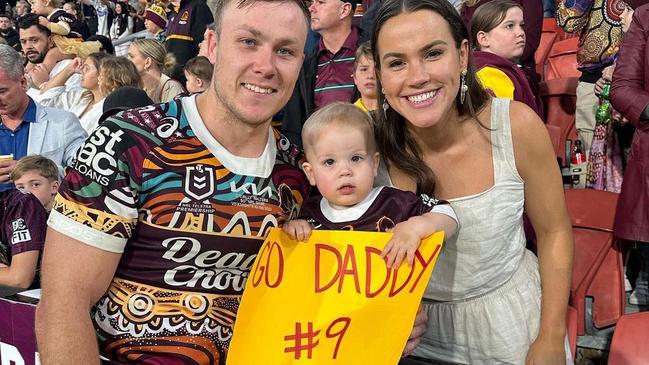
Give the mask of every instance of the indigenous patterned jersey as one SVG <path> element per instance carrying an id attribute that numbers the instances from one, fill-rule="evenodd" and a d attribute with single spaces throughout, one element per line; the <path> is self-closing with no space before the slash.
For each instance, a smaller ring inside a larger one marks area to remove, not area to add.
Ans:
<path id="1" fill-rule="evenodd" d="M 300 219 L 306 219 L 314 229 L 327 230 L 346 230 L 386 232 L 386 230 L 394 228 L 395 225 L 412 217 L 422 215 L 428 212 L 434 212 L 447 215 L 457 221 L 454 211 L 446 201 L 440 201 L 423 194 L 419 196 L 413 193 L 389 187 L 377 187 L 364 200 L 352 207 L 343 210 L 332 208 L 325 198 L 317 197 L 312 197 L 304 205 L 300 214 Z"/>
<path id="2" fill-rule="evenodd" d="M 257 252 L 270 228 L 282 225 L 285 220 L 295 216 L 308 191 L 308 182 L 297 166 L 301 157 L 300 151 L 275 131 L 271 131 L 266 149 L 260 158 L 243 158 L 232 155 L 211 136 L 197 110 L 194 96 L 175 99 L 168 103 L 127 111 L 103 123 L 87 140 L 78 153 L 57 197 L 49 222 L 50 226 L 85 243 L 108 251 L 123 252 L 114 278 L 107 293 L 96 304 L 93 318 L 102 354 L 114 363 L 186 364 L 224 364 L 241 295 Z"/>
<path id="3" fill-rule="evenodd" d="M 39 200 L 33 194 L 26 194 L 14 189 L 0 192 L 0 264 L 10 266 L 12 261 L 12 257 L 18 254 L 25 252 L 42 249 L 45 240 L 47 213 Z M 38 271 L 34 281 L 33 286 L 38 284 Z"/>

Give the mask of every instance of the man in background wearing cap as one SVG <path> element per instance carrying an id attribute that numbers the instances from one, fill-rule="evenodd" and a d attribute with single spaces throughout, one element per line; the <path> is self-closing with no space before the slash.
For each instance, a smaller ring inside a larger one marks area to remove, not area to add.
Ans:
<path id="1" fill-rule="evenodd" d="M 167 16 L 165 10 L 160 6 L 153 4 L 145 10 L 144 17 L 144 23 L 145 27 L 153 36 L 153 38 L 164 44 L 166 39 L 166 35 L 165 31 L 167 24 Z"/>
<path id="2" fill-rule="evenodd" d="M 313 1 L 309 8 L 311 16 L 311 29 L 319 34 L 320 38 L 318 44 L 311 53 L 306 56 L 300 75 L 292 96 L 283 111 L 282 132 L 294 143 L 301 146 L 301 132 L 303 123 L 316 110 L 335 101 L 351 102 L 355 101 L 358 95 L 352 78 L 355 53 L 362 36 L 359 29 L 352 25 L 352 18 L 355 10 L 356 0 L 347 1 L 333 0 Z"/>

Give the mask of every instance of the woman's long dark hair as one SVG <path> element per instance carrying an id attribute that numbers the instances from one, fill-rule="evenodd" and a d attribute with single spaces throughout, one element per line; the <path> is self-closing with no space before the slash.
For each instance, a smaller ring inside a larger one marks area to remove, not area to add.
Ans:
<path id="1" fill-rule="evenodd" d="M 376 112 L 376 134 L 378 148 L 388 166 L 393 165 L 415 179 L 418 193 L 433 194 L 435 189 L 435 177 L 432 170 L 422 161 L 421 151 L 407 126 L 407 120 L 390 107 L 385 114 L 381 111 Z M 390 19 L 400 14 L 420 10 L 429 10 L 438 14 L 447 21 L 451 33 L 455 42 L 455 46 L 459 49 L 463 40 L 469 40 L 468 31 L 460 16 L 452 5 L 446 0 L 385 0 L 378 11 L 371 40 L 377 77 L 377 89 L 381 91 L 380 72 L 380 61 L 378 44 L 378 36 L 384 24 Z M 484 127 L 477 118 L 477 114 L 490 98 L 478 81 L 473 70 L 471 51 L 469 50 L 466 83 L 468 90 L 464 103 L 460 102 L 460 92 L 456 97 L 455 105 L 460 116 L 467 116 L 479 123 Z M 386 102 L 383 93 L 379 92 L 377 97 L 379 106 Z"/>
<path id="2" fill-rule="evenodd" d="M 117 22 L 117 34 L 122 35 L 128 28 L 128 20 L 130 16 L 129 11 L 128 4 L 125 2 L 119 1 L 115 4 L 120 6 L 122 11 L 119 15 L 115 10 L 115 17 L 114 22 Z"/>

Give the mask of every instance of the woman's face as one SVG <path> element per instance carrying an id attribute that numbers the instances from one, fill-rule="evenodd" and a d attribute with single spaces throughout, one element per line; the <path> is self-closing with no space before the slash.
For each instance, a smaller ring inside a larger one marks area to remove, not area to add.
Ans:
<path id="1" fill-rule="evenodd" d="M 146 58 L 142 54 L 135 46 L 131 44 L 128 49 L 128 53 L 127 56 L 130 61 L 134 64 L 139 74 L 143 74 L 145 71 Z"/>
<path id="2" fill-rule="evenodd" d="M 621 23 L 623 32 L 626 33 L 631 25 L 634 12 L 634 9 L 629 6 L 630 5 L 624 4 L 624 9 L 621 15 Z"/>
<path id="3" fill-rule="evenodd" d="M 98 78 L 99 74 L 98 68 L 93 59 L 89 57 L 86 59 L 81 68 L 81 86 L 86 89 L 91 90 L 98 88 L 99 82 Z"/>
<path id="4" fill-rule="evenodd" d="M 458 51 L 448 23 L 442 16 L 430 10 L 419 10 L 414 12 L 400 14 L 386 21 L 379 32 L 377 45 L 380 64 L 380 79 L 387 100 L 390 106 L 416 128 L 425 128 L 434 126 L 449 116 L 451 111 L 456 109 L 455 102 L 460 86 L 460 73 L 467 67 L 468 49 L 468 41 L 464 40 Z"/>
<path id="5" fill-rule="evenodd" d="M 116 14 L 121 14 L 123 13 L 122 4 L 118 3 L 116 3 L 115 10 Z"/>
<path id="6" fill-rule="evenodd" d="M 492 53 L 504 58 L 515 61 L 521 57 L 524 51 L 526 38 L 524 28 L 523 11 L 518 7 L 514 7 L 507 10 L 505 17 L 502 22 L 489 32 L 478 32 L 477 36 L 480 46 L 480 50 Z"/>

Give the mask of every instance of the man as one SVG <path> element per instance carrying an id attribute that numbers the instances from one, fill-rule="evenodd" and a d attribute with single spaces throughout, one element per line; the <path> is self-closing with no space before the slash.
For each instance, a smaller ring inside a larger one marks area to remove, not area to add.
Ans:
<path id="1" fill-rule="evenodd" d="M 27 1 L 23 0 L 19 0 L 16 4 L 15 11 L 15 18 L 18 19 L 23 16 L 31 12 L 31 7 L 29 3 Z"/>
<path id="2" fill-rule="evenodd" d="M 4 38 L 7 44 L 15 49 L 19 49 L 20 45 L 19 37 L 17 32 L 13 28 L 11 19 L 9 15 L 5 14 L 0 14 L 0 37 Z"/>
<path id="3" fill-rule="evenodd" d="M 19 20 L 18 26 L 19 30 L 19 35 L 23 53 L 28 61 L 28 75 L 31 79 L 29 95 L 37 101 L 40 95 L 38 89 L 42 84 L 62 71 L 72 60 L 66 59 L 60 61 L 49 71 L 43 63 L 48 52 L 55 46 L 52 40 L 52 35 L 49 29 L 39 24 L 39 16 L 35 14 L 28 14 Z M 80 74 L 74 74 L 65 83 L 66 90 L 80 87 Z"/>
<path id="4" fill-rule="evenodd" d="M 12 155 L 13 159 L 0 161 L 0 192 L 13 187 L 9 180 L 9 175 L 19 159 L 26 155 L 39 154 L 50 159 L 56 163 L 62 177 L 64 167 L 70 164 L 78 148 L 86 137 L 86 133 L 81 126 L 76 116 L 68 112 L 41 106 L 28 96 L 25 90 L 27 84 L 22 63 L 22 58 L 18 52 L 7 45 L 0 45 L 0 116 L 2 121 L 0 125 L 0 155 Z"/>
<path id="5" fill-rule="evenodd" d="M 37 316 L 37 333 L 42 364 L 99 364 L 99 353 L 116 363 L 225 364 L 238 304 L 256 254 L 269 228 L 278 226 L 295 215 L 308 190 L 308 183 L 298 166 L 301 153 L 270 128 L 271 118 L 290 97 L 304 57 L 308 13 L 301 0 L 247 0 L 227 0 L 217 3 L 215 32 L 208 33 L 208 54 L 214 66 L 211 88 L 201 94 L 178 98 L 168 103 L 126 111 L 108 119 L 86 140 L 66 176 L 51 212 L 43 264 L 42 297 Z"/>
<path id="6" fill-rule="evenodd" d="M 169 16 L 168 22 L 166 28 L 166 39 L 165 44 L 168 52 L 173 54 L 176 59 L 176 66 L 171 76 L 175 79 L 180 81 L 184 84 L 185 80 L 183 69 L 186 62 L 197 55 L 199 50 L 199 45 L 202 41 L 207 25 L 214 21 L 212 13 L 205 0 L 175 0 L 170 3 L 174 10 Z"/>
<path id="7" fill-rule="evenodd" d="M 358 96 L 352 77 L 355 52 L 362 37 L 358 28 L 352 25 L 352 19 L 357 1 L 325 0 L 313 1 L 309 9 L 311 16 L 311 29 L 319 34 L 320 38 L 318 45 L 306 58 L 295 89 L 291 98 L 283 111 L 282 131 L 292 142 L 301 146 L 301 140 L 300 136 L 302 125 L 309 115 L 319 108 L 335 101 L 354 102 Z"/>
<path id="8" fill-rule="evenodd" d="M 576 92 L 576 101 L 575 122 L 579 137 L 583 140 L 585 149 L 584 154 L 588 157 L 594 134 L 595 120 L 595 113 L 598 106 L 598 97 L 595 93 L 595 84 L 602 76 L 603 70 L 614 62 L 617 56 L 622 37 L 621 14 L 625 7 L 623 0 L 579 0 L 575 1 L 557 0 L 556 17 L 558 26 L 568 33 L 580 33 L 579 48 L 577 52 L 578 68 L 581 73 Z"/>

